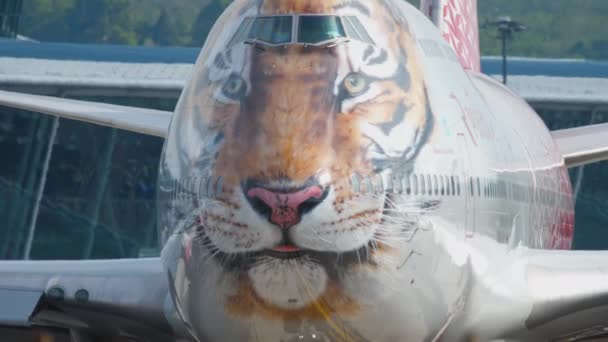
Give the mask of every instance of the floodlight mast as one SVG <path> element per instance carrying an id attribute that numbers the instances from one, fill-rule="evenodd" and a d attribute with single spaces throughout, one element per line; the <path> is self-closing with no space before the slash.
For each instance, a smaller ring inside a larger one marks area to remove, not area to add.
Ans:
<path id="1" fill-rule="evenodd" d="M 496 27 L 498 32 L 497 38 L 501 39 L 502 45 L 502 80 L 503 84 L 507 84 L 507 40 L 512 38 L 514 33 L 523 31 L 527 28 L 518 22 L 513 20 L 508 16 L 501 16 L 494 21 L 486 24 L 485 27 L 491 25 Z"/>

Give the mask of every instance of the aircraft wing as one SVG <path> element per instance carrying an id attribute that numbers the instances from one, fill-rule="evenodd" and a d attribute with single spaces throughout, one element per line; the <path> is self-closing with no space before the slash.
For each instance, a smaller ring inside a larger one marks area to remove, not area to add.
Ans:
<path id="1" fill-rule="evenodd" d="M 149 109 L 73 100 L 61 98 L 2 91 L 0 91 L 0 106 L 26 110 L 81 121 L 97 124 L 165 138 L 172 116 L 171 112 Z"/>
<path id="2" fill-rule="evenodd" d="M 15 328 L 43 327 L 64 328 L 84 336 L 105 336 L 113 338 L 133 336 L 146 341 L 174 341 L 175 337 L 167 317 L 171 317 L 172 307 L 168 287 L 168 281 L 159 258 L 141 259 L 86 261 L 0 261 L 0 326 Z"/>
<path id="3" fill-rule="evenodd" d="M 483 341 L 488 338 L 504 338 L 508 340 L 527 341 L 578 341 L 591 337 L 608 336 L 608 251 L 572 251 L 534 250 L 519 248 L 512 251 L 510 267 L 493 268 L 492 276 L 473 291 L 473 305 L 470 309 L 472 320 L 468 323 L 476 331 L 472 335 L 479 335 Z M 502 330 L 497 337 L 496 332 L 497 327 Z M 491 332 L 486 335 L 483 331 L 484 328 Z"/>
<path id="4" fill-rule="evenodd" d="M 608 124 L 593 125 L 554 131 L 551 133 L 558 147 L 563 154 L 567 167 L 573 167 L 588 164 L 604 160 L 608 160 Z"/>

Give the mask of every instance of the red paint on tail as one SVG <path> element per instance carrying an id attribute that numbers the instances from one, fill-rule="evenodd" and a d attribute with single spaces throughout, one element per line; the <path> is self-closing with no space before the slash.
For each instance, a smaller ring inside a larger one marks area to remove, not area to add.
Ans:
<path id="1" fill-rule="evenodd" d="M 439 29 L 446 40 L 451 46 L 455 52 L 464 68 L 480 72 L 479 31 L 477 8 L 477 0 L 421 0 L 421 11 L 428 16 Z"/>

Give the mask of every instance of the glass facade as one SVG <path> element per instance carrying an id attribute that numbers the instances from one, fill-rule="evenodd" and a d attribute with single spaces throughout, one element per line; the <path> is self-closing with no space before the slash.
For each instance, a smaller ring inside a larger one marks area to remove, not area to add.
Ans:
<path id="1" fill-rule="evenodd" d="M 121 258 L 158 255 L 156 229 L 155 192 L 158 164 L 163 141 L 159 138 L 28 112 L 0 108 L 0 152 L 3 158 L 0 168 L 0 259 L 76 259 Z M 143 106 L 141 99 L 114 98 L 85 98 L 91 100 Z M 158 109 L 173 110 L 175 100 L 161 100 L 145 99 L 147 105 Z"/>
<path id="2" fill-rule="evenodd" d="M 20 18 L 23 4 L 23 0 L 0 0 L 0 37 L 5 37 L 14 38 L 18 31 L 19 20 Z"/>
<path id="3" fill-rule="evenodd" d="M 159 138 L 28 112 L 9 109 L 0 107 L 0 211 L 0 259 L 82 259 L 138 257 L 158 255 L 155 202 L 157 170 L 163 141 Z M 576 194 L 576 222 L 575 247 L 581 249 L 608 249 L 608 162 L 571 169 L 572 184 Z M 543 104 L 532 104 L 552 130 L 597 123 L 608 122 L 608 108 Z M 176 99 L 88 97 L 79 99 L 169 110 L 173 110 Z"/>

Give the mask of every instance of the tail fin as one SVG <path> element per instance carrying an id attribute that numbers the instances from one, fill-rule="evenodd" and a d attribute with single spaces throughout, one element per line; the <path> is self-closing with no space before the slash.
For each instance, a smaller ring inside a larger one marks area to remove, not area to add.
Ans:
<path id="1" fill-rule="evenodd" d="M 440 30 L 445 38 L 452 47 L 458 56 L 463 67 L 470 70 L 480 71 L 479 30 L 477 11 L 477 0 L 421 0 L 420 8 L 422 12 L 430 18 Z"/>

